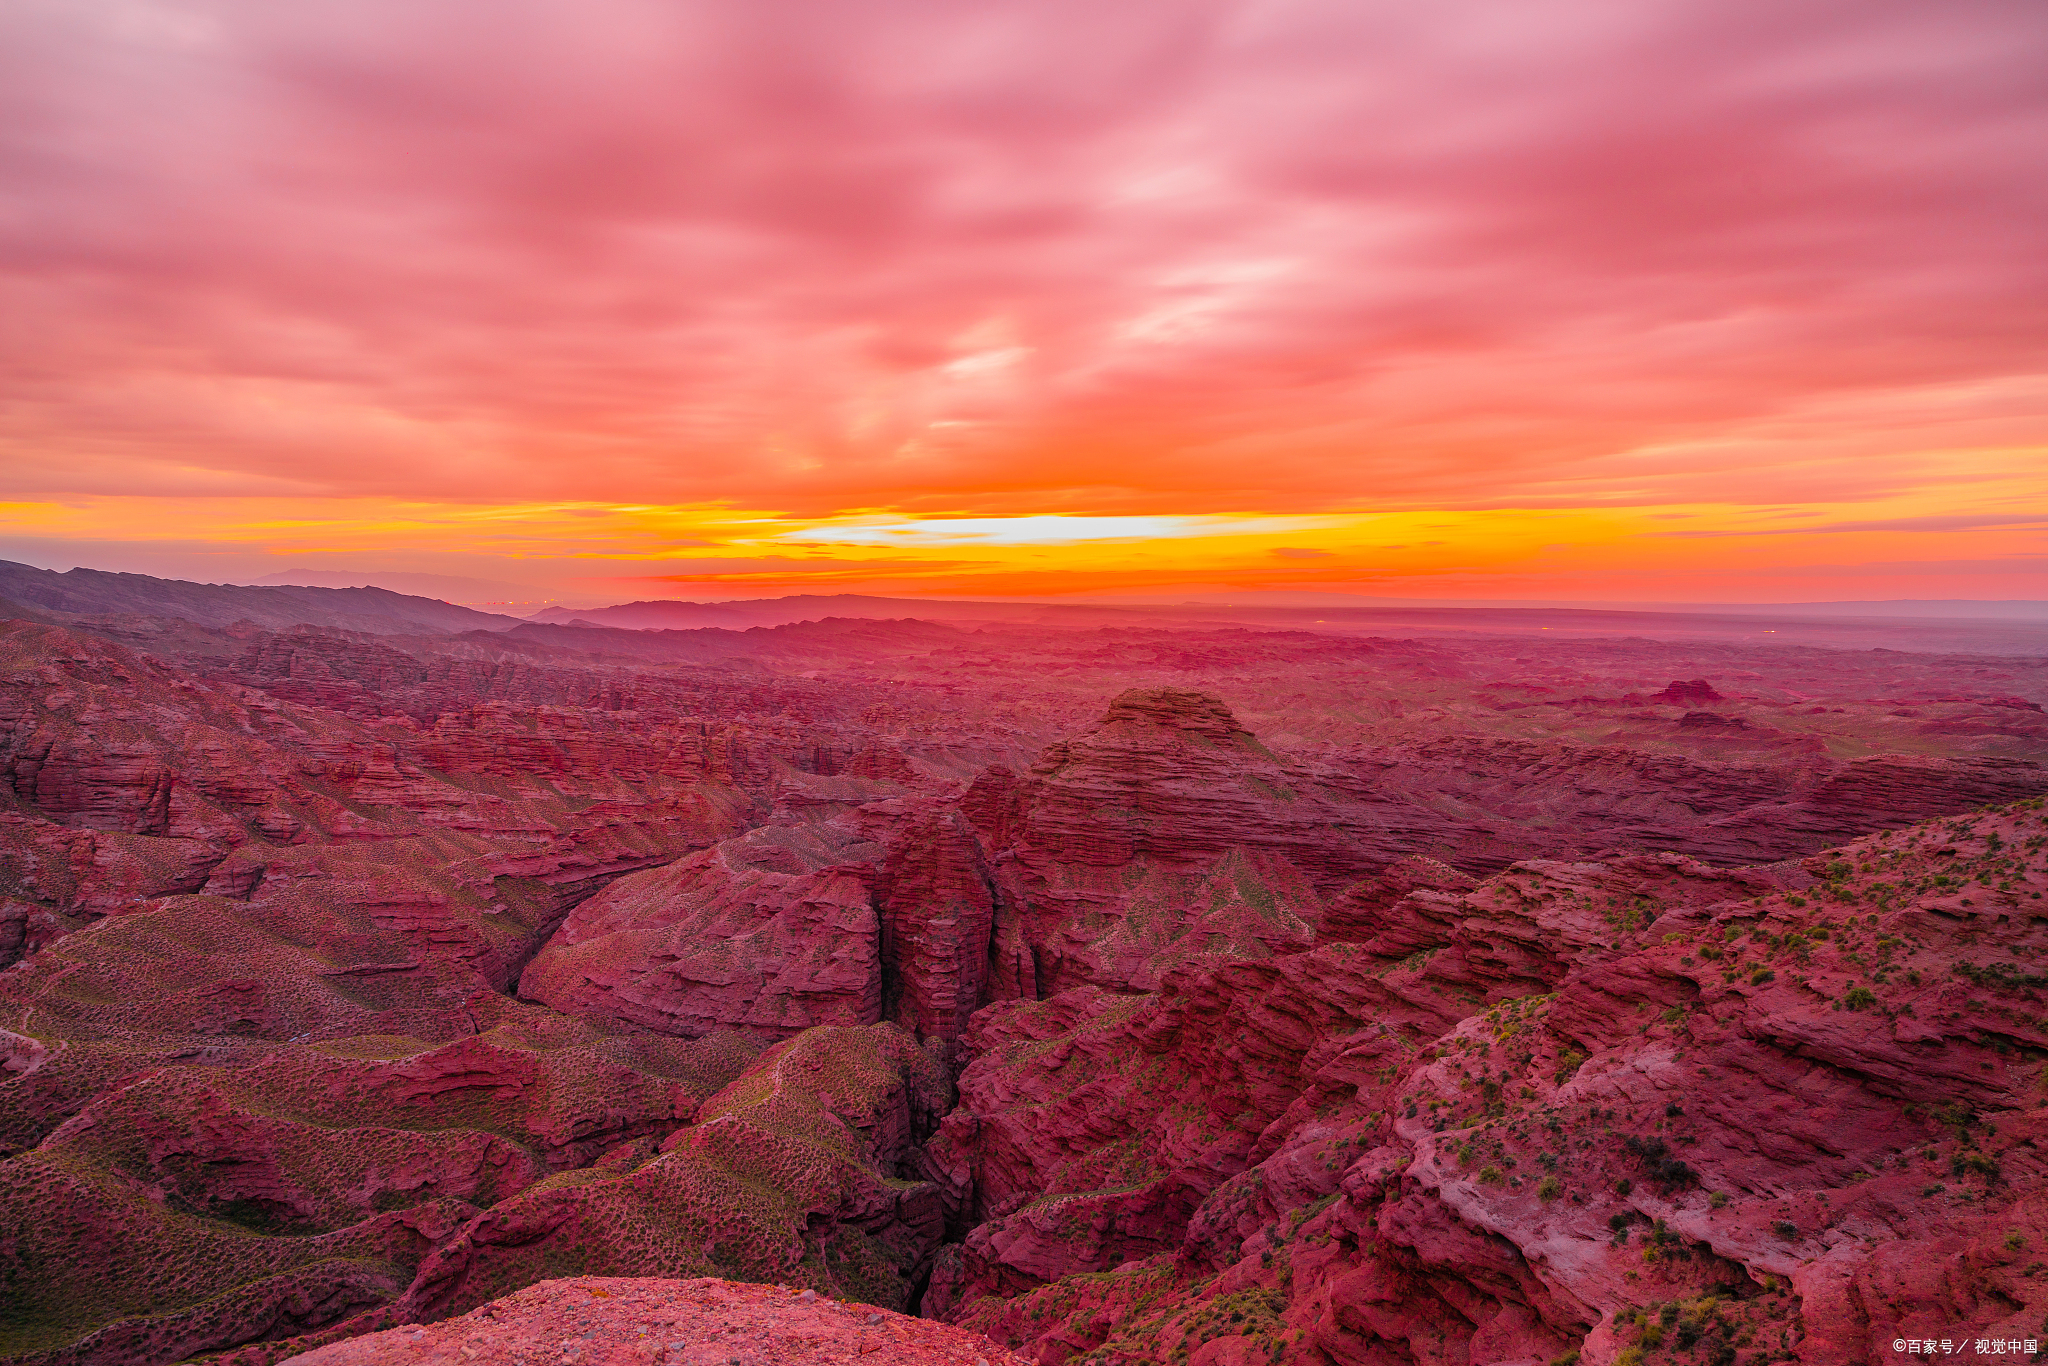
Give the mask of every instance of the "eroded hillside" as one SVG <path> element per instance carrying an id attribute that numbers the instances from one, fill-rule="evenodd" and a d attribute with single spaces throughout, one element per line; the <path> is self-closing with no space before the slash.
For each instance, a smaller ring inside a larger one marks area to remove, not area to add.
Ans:
<path id="1" fill-rule="evenodd" d="M 1768 651 L 1707 678 L 1674 645 L 1570 642 L 1545 655 L 1238 629 L 1106 633 L 900 622 L 638 633 L 578 629 L 424 635 L 85 617 L 9 624 L 0 635 L 0 1048 L 0 1358 L 35 1363 L 260 1362 L 405 1322 L 438 1322 L 550 1277 L 714 1277 L 794 1286 L 952 1321 L 1046 1363 L 1874 1360 L 1893 1335 L 2041 1336 L 2044 902 L 2043 754 L 2033 662 L 1912 656 Z"/>

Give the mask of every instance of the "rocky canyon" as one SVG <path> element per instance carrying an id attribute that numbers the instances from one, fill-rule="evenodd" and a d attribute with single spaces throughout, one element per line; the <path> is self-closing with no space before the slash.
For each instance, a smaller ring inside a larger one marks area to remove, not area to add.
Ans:
<path id="1" fill-rule="evenodd" d="M 0 1361 L 38 1366 L 156 1366 L 160 1363 L 985 1361 L 1104 1366 L 1752 1366 L 2040 1353 L 2048 1317 L 2048 656 L 1981 640 L 1586 622 L 1309 620 L 1163 614 L 797 604 L 725 626 L 671 627 L 654 604 L 520 621 L 374 590 L 251 589 L 5 567 L 0 601 Z"/>

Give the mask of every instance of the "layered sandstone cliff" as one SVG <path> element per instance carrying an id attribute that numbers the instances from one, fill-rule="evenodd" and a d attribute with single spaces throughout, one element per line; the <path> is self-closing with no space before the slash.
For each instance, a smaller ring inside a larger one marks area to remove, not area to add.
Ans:
<path id="1" fill-rule="evenodd" d="M 1714 870 L 1666 858 L 1516 867 L 1469 894 L 1418 890 L 1389 912 L 1386 940 L 1177 973 L 1156 996 L 1132 999 L 1087 989 L 985 1012 L 968 1041 L 978 1054 L 933 1154 L 948 1165 L 972 1230 L 942 1262 L 927 1307 L 1053 1361 L 1134 1362 L 1637 1361 L 1880 1361 L 1895 1338 L 2038 1339 L 2048 1305 L 2042 1156 L 2048 1136 L 2044 987 L 2048 987 L 2048 826 L 2036 801 L 1856 842 L 1794 869 Z"/>

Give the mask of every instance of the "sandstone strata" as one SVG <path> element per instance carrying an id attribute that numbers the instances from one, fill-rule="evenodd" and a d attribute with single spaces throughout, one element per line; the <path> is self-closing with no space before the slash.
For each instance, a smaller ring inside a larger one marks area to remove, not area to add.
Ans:
<path id="1" fill-rule="evenodd" d="M 101 614 L 0 629 L 0 963 L 0 1115 L 0 1357 L 130 1364 L 227 1353 L 246 1366 L 409 1319 L 432 1321 L 560 1273 L 763 1278 L 961 1318 L 1050 1361 L 1614 1361 L 1628 1353 L 1847 1360 L 1855 1333 L 1933 1329 L 1934 1309 L 1991 1333 L 2036 1314 L 2031 1166 L 2039 1053 L 2038 812 L 2016 808 L 2047 786 L 2027 662 L 1812 651 L 1703 662 L 1650 642 L 1564 643 L 1514 658 L 1494 644 L 1344 640 L 1305 632 L 968 630 L 874 621 L 710 634 L 544 629 L 406 636 Z M 1711 675 L 1714 697 L 1652 695 L 1665 679 Z M 1960 813 L 2000 802 L 1999 843 Z"/>
<path id="2" fill-rule="evenodd" d="M 1418 890 L 1393 909 L 1385 942 L 1330 945 L 1276 961 L 1183 970 L 1149 999 L 1073 991 L 1046 1002 L 996 1007 L 977 1020 L 959 1108 L 935 1148 L 977 1224 L 942 1263 L 927 1306 L 1055 1362 L 1545 1361 L 1575 1352 L 1588 1364 L 1655 1359 L 1840 1362 L 1881 1359 L 1895 1337 L 2038 1338 L 2048 1299 L 2041 1196 L 2048 1107 L 2041 1069 L 2047 825 L 2035 804 L 1857 842 L 1794 869 L 1714 870 L 1667 859 L 1515 867 L 1469 895 Z"/>
<path id="3" fill-rule="evenodd" d="M 686 1035 L 699 1035 L 726 1024 L 782 1037 L 817 1025 L 865 1025 L 882 1017 L 878 930 L 867 875 L 882 849 L 839 823 L 768 825 L 665 868 L 623 880 L 574 910 L 560 932 L 523 973 L 521 992 L 563 1010 Z"/>
<path id="4" fill-rule="evenodd" d="M 586 1168 L 609 1153 L 650 1152 L 750 1062 L 758 1046 L 732 1036 L 695 1043 L 609 1038 L 577 1022 L 484 993 L 464 1013 L 481 1032 L 438 1047 L 408 1037 L 372 1036 L 311 1045 L 231 1039 L 196 1048 L 191 1037 L 134 1030 L 78 1030 L 39 1055 L 31 1052 L 7 1087 L 9 1146 L 29 1149 L 0 1164 L 0 1204 L 10 1212 L 0 1265 L 8 1291 L 8 1360 L 45 1363 L 164 1362 L 247 1343 L 333 1330 L 402 1297 L 425 1257 L 494 1206 L 555 1173 Z"/>
<path id="5" fill-rule="evenodd" d="M 816 1028 L 764 1054 L 745 1074 L 702 1104 L 691 1126 L 677 1129 L 651 1155 L 639 1150 L 567 1180 L 534 1187 L 478 1216 L 424 1259 L 411 1286 L 386 1315 L 400 1322 L 461 1312 L 554 1272 L 680 1276 L 710 1274 L 807 1284 L 901 1310 L 914 1308 L 912 1290 L 927 1276 L 944 1230 L 942 1191 L 920 1177 L 925 1142 L 952 1099 L 943 1067 L 904 1033 L 886 1024 L 865 1030 Z"/>

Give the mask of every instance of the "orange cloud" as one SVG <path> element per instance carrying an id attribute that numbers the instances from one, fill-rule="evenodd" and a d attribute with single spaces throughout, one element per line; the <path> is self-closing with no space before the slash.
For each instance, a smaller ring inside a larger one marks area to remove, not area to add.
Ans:
<path id="1" fill-rule="evenodd" d="M 248 575 L 318 559 L 545 581 L 650 576 L 723 586 L 847 580 L 1019 594 L 1176 582 L 1591 594 L 1686 592 L 1716 574 L 1755 594 L 1805 596 L 1924 573 L 1960 595 L 2041 596 L 2039 512 L 2048 511 L 2048 285 L 2037 168 L 2048 155 L 2048 13 L 2034 0 L 1974 0 L 1970 7 L 1460 0 L 1422 8 L 1319 0 L 944 5 L 932 0 L 682 7 L 654 0 L 230 3 L 36 0 L 0 15 L 0 163 L 16 211 L 0 222 L 0 458 L 7 472 L 0 556 Z M 1017 547 L 947 526 L 1045 519 L 1184 519 L 1178 530 Z M 1275 540 L 1237 524 L 1311 521 Z"/>

